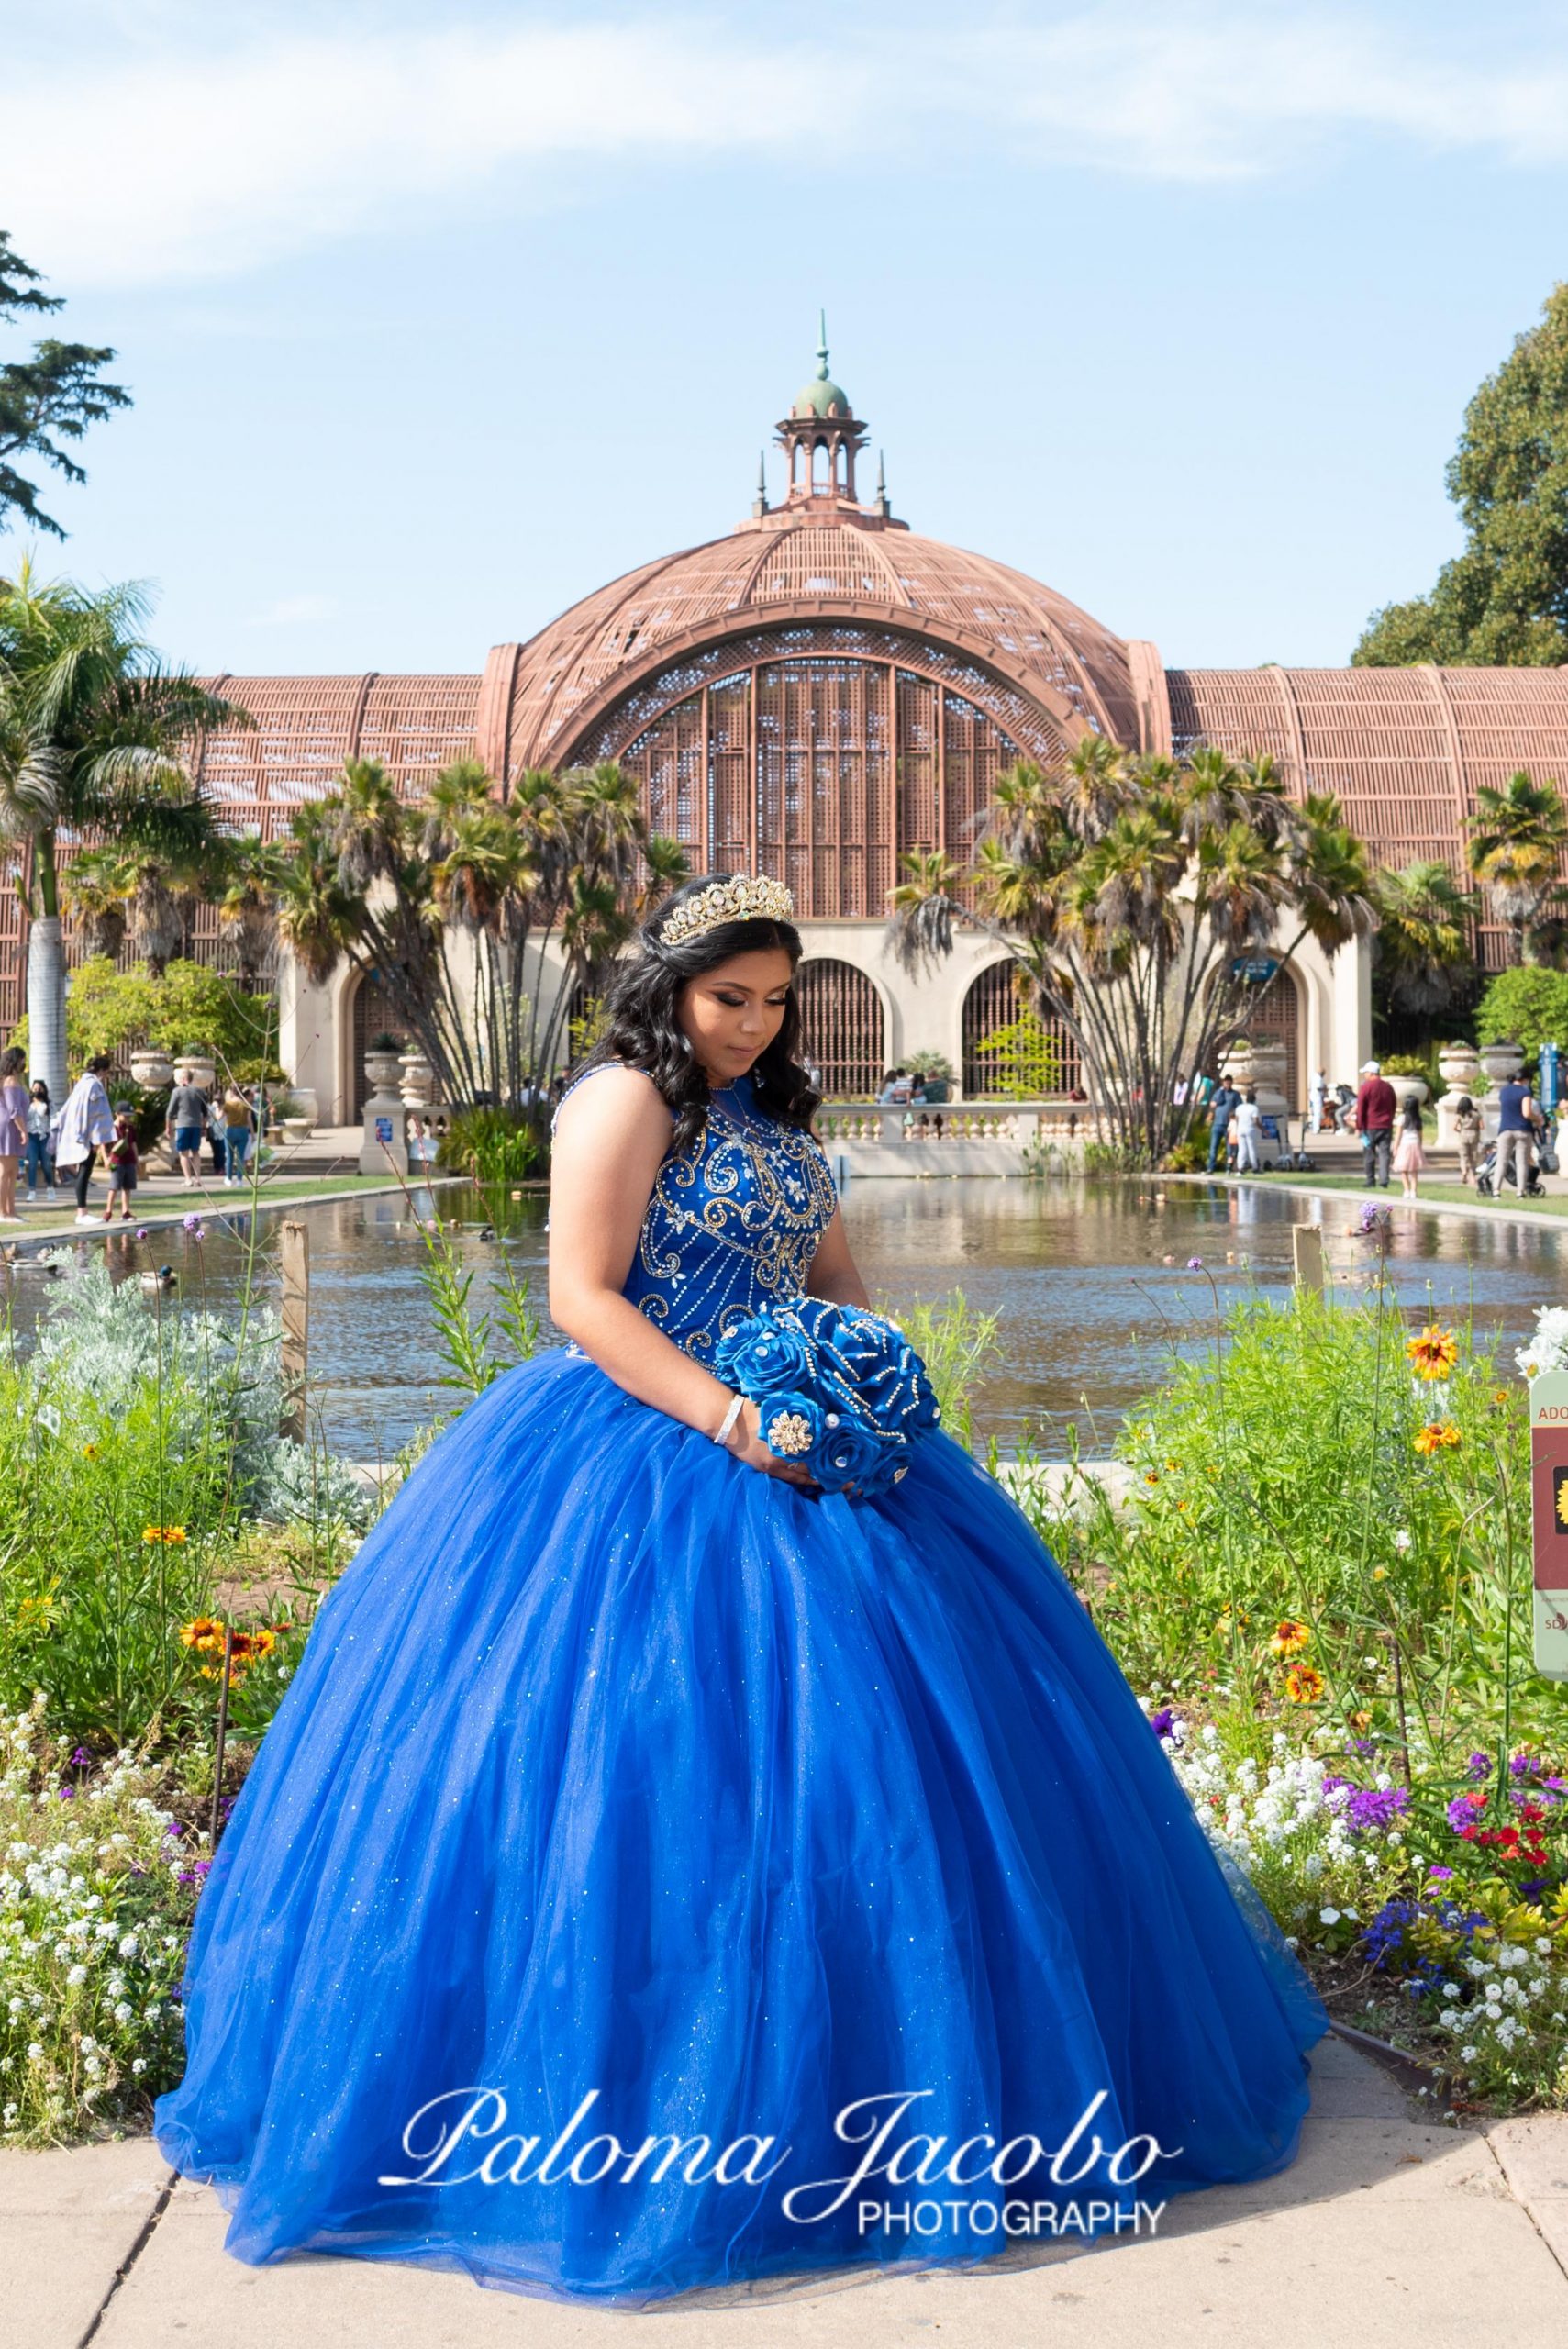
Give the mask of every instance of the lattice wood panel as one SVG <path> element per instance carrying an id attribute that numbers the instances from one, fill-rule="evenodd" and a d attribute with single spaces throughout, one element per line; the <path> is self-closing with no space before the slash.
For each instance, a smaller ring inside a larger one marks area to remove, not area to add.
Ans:
<path id="1" fill-rule="evenodd" d="M 995 1057 L 978 1057 L 978 1049 L 987 1035 L 1018 1019 L 1024 996 L 1018 963 L 1008 959 L 989 964 L 969 984 L 962 1008 L 962 1089 L 966 1098 L 995 1097 L 1002 1091 L 1002 1072 Z M 1075 1044 L 1059 1019 L 1041 1013 L 1042 1024 L 1056 1048 L 1058 1065 L 1056 1091 L 1067 1094 L 1081 1085 L 1081 1062 Z"/>
<path id="2" fill-rule="evenodd" d="M 824 1095 L 830 1098 L 875 1099 L 885 1068 L 885 1025 L 881 999 L 872 980 L 857 967 L 832 957 L 806 957 L 801 963 L 795 981 L 801 1011 L 805 1052 L 817 1068 Z"/>

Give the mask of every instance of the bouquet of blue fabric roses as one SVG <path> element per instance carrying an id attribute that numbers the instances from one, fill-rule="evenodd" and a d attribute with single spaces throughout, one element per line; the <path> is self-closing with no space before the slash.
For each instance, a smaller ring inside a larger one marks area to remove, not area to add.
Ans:
<path id="1" fill-rule="evenodd" d="M 760 1408 L 762 1439 L 774 1453 L 803 1464 L 824 1489 L 837 1492 L 851 1486 L 867 1497 L 889 1489 L 906 1474 L 911 1444 L 940 1423 L 940 1409 L 925 1364 L 895 1323 L 867 1309 L 803 1294 L 789 1301 L 771 1301 L 727 1330 L 716 1345 L 715 1371 Z"/>

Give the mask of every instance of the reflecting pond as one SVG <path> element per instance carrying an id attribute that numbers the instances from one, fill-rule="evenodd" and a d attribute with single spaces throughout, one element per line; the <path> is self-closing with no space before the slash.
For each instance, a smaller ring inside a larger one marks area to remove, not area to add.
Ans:
<path id="1" fill-rule="evenodd" d="M 873 1297 L 893 1309 L 961 1290 L 973 1308 L 997 1317 L 997 1350 L 975 1396 L 976 1433 L 1011 1450 L 1029 1428 L 1047 1456 L 1063 1456 L 1074 1428 L 1087 1451 L 1107 1450 L 1119 1416 L 1160 1377 L 1170 1345 L 1197 1345 L 1215 1314 L 1210 1273 L 1223 1299 L 1246 1291 L 1278 1292 L 1291 1278 L 1293 1225 L 1321 1222 L 1338 1277 L 1368 1262 L 1366 1244 L 1347 1237 L 1358 1208 L 1346 1196 L 1140 1181 L 951 1177 L 925 1180 L 851 1180 L 842 1197 L 851 1243 Z M 284 1211 L 308 1221 L 311 1253 L 311 1372 L 328 1442 L 346 1455 L 370 1459 L 396 1446 L 446 1401 L 437 1383 L 442 1369 L 421 1274 L 422 1244 L 401 1195 L 263 1212 L 258 1247 L 263 1294 L 276 1301 L 278 1225 Z M 1540 1227 L 1403 1210 L 1394 1202 L 1388 1267 L 1401 1299 L 1474 1317 L 1477 1328 L 1516 1342 L 1529 1330 L 1537 1304 L 1561 1299 L 1564 1234 Z M 68 1248 L 109 1249 L 111 1264 L 173 1262 L 187 1299 L 204 1286 L 214 1301 L 237 1293 L 246 1251 L 246 1217 L 218 1209 L 198 1252 L 178 1230 L 156 1230 L 145 1243 L 71 1236 Z M 501 1250 L 528 1280 L 548 1334 L 544 1193 L 525 1193 L 495 1240 L 482 1240 L 479 1201 L 457 1187 L 442 1191 L 443 1212 L 470 1218 L 458 1233 L 479 1300 Z M 46 1286 L 26 1253 L 12 1282 L 18 1326 L 28 1325 Z"/>

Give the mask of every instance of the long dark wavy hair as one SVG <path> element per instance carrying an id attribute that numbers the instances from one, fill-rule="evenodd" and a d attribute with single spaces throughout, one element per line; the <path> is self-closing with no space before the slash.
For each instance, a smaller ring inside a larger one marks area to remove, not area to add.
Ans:
<path id="1" fill-rule="evenodd" d="M 592 1048 L 569 1073 L 568 1081 L 608 1061 L 626 1063 L 649 1074 L 677 1117 L 671 1145 L 673 1154 L 682 1154 L 706 1128 L 709 1093 L 708 1080 L 677 1018 L 677 1006 L 684 983 L 743 952 L 780 949 L 788 953 L 793 970 L 783 1023 L 751 1069 L 758 1108 L 784 1122 L 806 1130 L 824 1097 L 811 1085 L 801 1056 L 801 1017 L 794 977 L 804 951 L 795 923 L 761 916 L 719 923 L 689 941 L 666 946 L 661 929 L 676 909 L 710 885 L 736 877 L 711 872 L 686 881 L 636 931 L 632 950 L 616 967 L 606 993 L 606 1026 Z"/>

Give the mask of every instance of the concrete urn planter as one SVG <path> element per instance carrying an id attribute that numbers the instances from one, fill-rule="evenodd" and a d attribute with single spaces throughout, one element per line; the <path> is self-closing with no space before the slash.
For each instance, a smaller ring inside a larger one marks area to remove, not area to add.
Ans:
<path id="1" fill-rule="evenodd" d="M 164 1089 L 172 1085 L 174 1077 L 173 1062 L 168 1052 L 152 1047 L 131 1053 L 129 1064 L 131 1076 L 138 1085 L 150 1091 Z"/>

